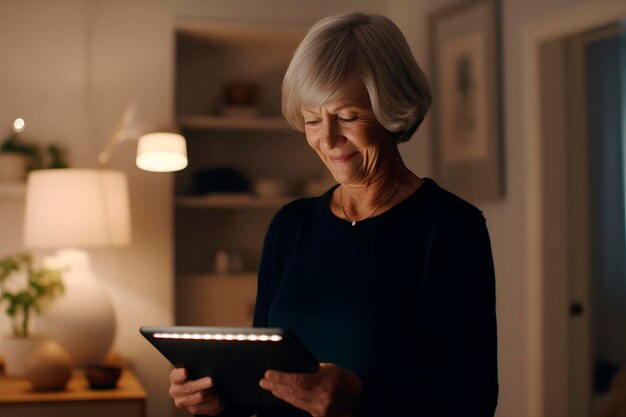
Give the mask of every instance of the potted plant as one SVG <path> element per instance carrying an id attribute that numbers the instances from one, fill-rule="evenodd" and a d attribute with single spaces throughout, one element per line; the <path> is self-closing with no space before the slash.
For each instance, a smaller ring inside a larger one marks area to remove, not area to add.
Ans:
<path id="1" fill-rule="evenodd" d="M 42 301 L 47 298 L 51 298 L 63 293 L 62 270 L 44 266 L 38 269 L 34 268 L 31 254 L 18 254 L 0 259 L 0 304 L 5 305 L 5 310 L 11 322 L 11 335 L 3 337 L 3 343 L 5 362 L 5 370 L 8 376 L 24 376 L 26 361 L 31 351 L 40 343 L 41 339 L 30 334 L 29 328 L 32 315 L 40 311 Z"/>
<path id="2" fill-rule="evenodd" d="M 24 181 L 28 170 L 36 168 L 40 166 L 40 152 L 37 146 L 25 143 L 18 139 L 18 133 L 10 133 L 0 145 L 0 181 Z"/>
<path id="3" fill-rule="evenodd" d="M 47 148 L 47 156 L 42 154 L 39 146 L 22 141 L 20 136 L 25 129 L 23 119 L 16 119 L 13 125 L 13 130 L 0 144 L 0 181 L 7 182 L 24 182 L 28 172 L 35 169 L 46 168 L 68 168 L 64 153 L 57 145 L 49 145 Z"/>

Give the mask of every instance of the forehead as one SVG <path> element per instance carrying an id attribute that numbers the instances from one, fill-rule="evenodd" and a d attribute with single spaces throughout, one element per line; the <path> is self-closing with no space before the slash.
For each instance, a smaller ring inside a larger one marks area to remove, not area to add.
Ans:
<path id="1" fill-rule="evenodd" d="M 342 108 L 351 107 L 356 107 L 366 109 L 371 109 L 371 104 L 368 92 L 364 84 L 359 79 L 354 79 L 343 84 L 334 95 L 336 97 L 317 106 L 315 105 L 302 105 L 302 112 L 318 112 L 322 107 L 332 112 L 337 111 Z"/>

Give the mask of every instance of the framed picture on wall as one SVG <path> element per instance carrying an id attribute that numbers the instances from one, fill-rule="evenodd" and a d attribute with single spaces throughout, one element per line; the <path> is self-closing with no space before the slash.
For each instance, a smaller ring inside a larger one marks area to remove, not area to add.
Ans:
<path id="1" fill-rule="evenodd" d="M 501 73 L 500 69 L 498 7 L 497 0 L 477 0 L 464 3 L 437 12 L 430 17 L 431 57 L 431 74 L 433 94 L 433 142 L 435 178 L 447 189 L 472 202 L 495 200 L 504 197 L 504 174 L 502 152 L 503 142 L 502 138 Z"/>

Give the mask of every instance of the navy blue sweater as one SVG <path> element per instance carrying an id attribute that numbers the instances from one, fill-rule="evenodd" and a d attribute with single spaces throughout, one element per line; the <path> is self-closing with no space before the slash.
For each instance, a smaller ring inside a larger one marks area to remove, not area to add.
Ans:
<path id="1" fill-rule="evenodd" d="M 273 219 L 266 236 L 260 268 L 254 326 L 287 328 L 293 331 L 321 362 L 332 362 L 358 375 L 364 382 L 364 394 L 359 411 L 362 416 L 393 417 L 490 417 L 494 414 L 498 393 L 494 270 L 489 238 L 483 215 L 478 209 L 438 186 L 433 180 L 426 178 L 421 186 L 409 197 L 384 213 L 357 223 L 355 227 L 332 213 L 329 205 L 334 187 L 319 198 L 299 199 L 283 207 Z M 259 412 L 260 417 L 280 415 L 272 412 Z"/>

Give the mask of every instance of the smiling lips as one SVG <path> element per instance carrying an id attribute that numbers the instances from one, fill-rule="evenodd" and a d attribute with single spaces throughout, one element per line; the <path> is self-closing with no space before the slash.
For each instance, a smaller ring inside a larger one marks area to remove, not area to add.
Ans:
<path id="1" fill-rule="evenodd" d="M 353 153 L 348 155 L 342 156 L 337 157 L 329 156 L 329 159 L 333 162 L 337 163 L 341 163 L 349 161 L 353 156 L 357 154 L 357 152 L 355 152 Z"/>

